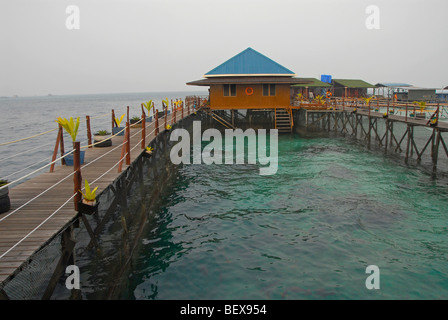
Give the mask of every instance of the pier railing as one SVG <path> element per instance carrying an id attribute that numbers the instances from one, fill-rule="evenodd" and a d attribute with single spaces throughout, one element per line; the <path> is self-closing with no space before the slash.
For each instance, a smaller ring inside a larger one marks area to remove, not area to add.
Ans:
<path id="1" fill-rule="evenodd" d="M 369 149 L 373 141 L 387 153 L 393 151 L 397 153 L 404 153 L 404 159 L 407 164 L 415 154 L 416 164 L 422 161 L 425 151 L 429 150 L 429 158 L 431 162 L 433 175 L 437 175 L 438 169 L 439 151 L 443 150 L 448 160 L 448 149 L 442 134 L 448 131 L 448 122 L 444 121 L 447 117 L 447 104 L 429 103 L 422 106 L 416 103 L 405 103 L 382 99 L 372 99 L 368 101 L 361 99 L 353 99 L 335 98 L 319 104 L 303 101 L 291 107 L 304 111 L 302 122 L 305 128 L 330 131 L 344 134 L 349 134 L 364 141 Z M 416 127 L 426 128 L 432 133 L 428 136 L 419 136 L 417 141 L 415 131 Z"/>
<path id="2" fill-rule="evenodd" d="M 110 156 L 121 148 L 121 153 L 114 163 L 108 167 L 101 167 L 103 172 L 96 172 L 96 178 L 88 181 L 92 185 L 100 183 L 105 176 L 116 170 L 117 175 L 122 172 L 124 163 L 129 166 L 131 162 L 131 153 L 136 150 L 144 150 L 148 144 L 148 138 L 154 139 L 168 127 L 168 115 L 171 114 L 170 122 L 173 124 L 197 110 L 202 101 L 198 98 L 182 102 L 179 98 L 175 101 L 179 103 L 176 108 L 164 105 L 162 108 L 164 112 L 163 118 L 159 120 L 159 112 L 156 108 L 152 120 L 147 122 L 148 117 L 143 108 L 140 119 L 135 123 L 131 125 L 129 115 L 129 106 L 126 111 L 127 117 L 125 127 L 110 136 L 106 140 L 118 140 L 120 134 L 124 133 L 122 142 L 111 148 L 95 148 L 104 152 L 97 153 L 85 163 L 81 164 L 81 151 L 89 150 L 105 140 L 100 141 L 92 142 L 92 120 L 99 119 L 106 120 L 112 115 L 113 119 L 115 111 L 95 116 L 86 116 L 86 132 L 87 140 L 73 142 L 73 149 L 67 152 L 64 149 L 64 133 L 61 126 L 35 135 L 0 144 L 0 147 L 5 147 L 57 131 L 56 142 L 49 142 L 35 148 L 49 147 L 54 144 L 51 161 L 47 158 L 37 163 L 48 162 L 38 168 L 19 177 L 0 187 L 0 189 L 6 189 L 19 184 L 34 176 L 47 170 L 50 175 L 55 174 L 55 181 L 49 186 L 44 188 L 19 205 L 14 205 L 12 210 L 0 215 L 0 225 L 4 223 L 6 228 L 7 221 L 22 211 L 26 216 L 28 210 L 32 211 L 33 203 L 44 197 L 49 199 L 62 185 L 73 179 L 73 192 L 71 196 L 61 202 L 59 207 L 52 212 L 49 211 L 45 218 L 38 222 L 33 228 L 26 230 L 19 239 L 7 247 L 3 246 L 0 249 L 0 270 L 2 266 L 2 261 L 17 249 L 22 244 L 29 241 L 46 223 L 52 219 L 73 201 L 72 210 L 82 216 L 78 211 L 78 205 L 81 199 L 81 193 L 84 189 L 81 182 L 83 171 L 106 158 L 110 159 Z M 61 171 L 56 175 L 55 167 L 59 162 L 63 165 L 68 156 L 73 157 L 73 172 Z M 0 274 L 0 298 L 2 293 L 3 282 L 11 277 L 14 272 L 10 275 Z M 0 161 L 20 156 L 23 152 L 0 159 Z M 8 175 L 8 177 L 23 173 L 24 169 Z M 112 121 L 112 128 L 116 125 L 116 121 Z M 61 172 L 68 172 L 62 177 Z M 14 204 L 14 196 L 11 200 Z M 131 138 L 140 137 L 136 140 Z M 2 235 L 0 230 L 0 241 Z"/>

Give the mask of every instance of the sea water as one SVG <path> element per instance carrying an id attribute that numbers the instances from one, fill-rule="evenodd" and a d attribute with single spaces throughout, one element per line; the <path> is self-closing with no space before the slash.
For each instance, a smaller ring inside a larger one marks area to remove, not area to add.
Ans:
<path id="1" fill-rule="evenodd" d="M 163 196 L 162 202 L 141 242 L 142 247 L 133 266 L 129 289 L 121 295 L 129 299 L 448 299 L 448 183 L 442 179 L 436 180 L 419 168 L 409 168 L 377 151 L 369 151 L 359 143 L 342 138 L 318 137 L 304 138 L 298 135 L 280 135 L 279 140 L 279 168 L 274 176 L 259 176 L 259 167 L 252 165 L 182 165 L 171 191 Z M 379 289 L 368 289 L 366 282 L 371 274 L 367 270 L 367 266 L 377 266 L 379 271 Z"/>

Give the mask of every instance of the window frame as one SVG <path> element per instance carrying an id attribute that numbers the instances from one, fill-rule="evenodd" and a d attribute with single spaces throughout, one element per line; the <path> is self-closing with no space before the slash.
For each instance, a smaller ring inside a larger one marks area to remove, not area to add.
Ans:
<path id="1" fill-rule="evenodd" d="M 264 97 L 275 97 L 276 95 L 276 84 L 268 83 L 264 83 L 262 89 L 262 93 Z M 267 87 L 267 94 L 264 93 L 266 93 L 265 90 Z"/>
<path id="2" fill-rule="evenodd" d="M 236 97 L 237 95 L 237 89 L 236 84 L 223 84 L 223 96 L 226 97 Z M 233 89 L 235 90 L 232 90 Z M 232 94 L 233 93 L 235 94 Z"/>

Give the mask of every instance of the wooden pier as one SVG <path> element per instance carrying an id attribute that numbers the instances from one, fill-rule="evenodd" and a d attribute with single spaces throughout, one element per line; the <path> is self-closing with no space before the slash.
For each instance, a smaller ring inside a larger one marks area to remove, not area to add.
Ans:
<path id="1" fill-rule="evenodd" d="M 78 217 L 78 213 L 75 209 L 77 201 L 73 199 L 79 192 L 75 191 L 76 185 L 80 185 L 80 181 L 76 181 L 77 171 L 75 162 L 74 166 L 59 165 L 54 168 L 53 172 L 45 172 L 10 189 L 11 209 L 7 212 L 0 215 L 0 299 L 8 298 L 2 289 L 4 282 L 11 280 L 25 262 L 44 246 L 69 223 Z M 85 149 L 85 161 L 80 170 L 84 187 L 84 179 L 90 182 L 96 181 L 91 187 L 98 187 L 97 194 L 99 194 L 119 177 L 134 160 L 141 155 L 147 145 L 160 133 L 164 131 L 167 125 L 171 125 L 193 112 L 190 106 L 180 109 L 175 109 L 168 115 L 160 119 L 156 115 L 155 120 L 137 128 L 130 126 L 128 119 L 129 141 L 128 135 L 112 137 L 112 147 L 90 147 Z"/>
<path id="2" fill-rule="evenodd" d="M 339 101 L 324 107 L 314 105 L 310 107 L 306 104 L 292 108 L 304 111 L 304 116 L 303 123 L 306 128 L 317 128 L 321 130 L 330 131 L 347 134 L 363 139 L 369 148 L 372 143 L 376 143 L 379 147 L 383 147 L 386 153 L 391 151 L 404 153 L 404 159 L 407 164 L 414 155 L 418 164 L 422 159 L 423 155 L 427 149 L 432 162 L 432 168 L 433 174 L 437 174 L 437 169 L 439 154 L 442 149 L 448 158 L 448 149 L 444 139 L 442 133 L 448 132 L 448 122 L 439 121 L 439 104 L 436 109 L 431 111 L 432 114 L 429 119 L 416 117 L 415 109 L 409 108 L 404 104 L 387 104 L 372 106 L 368 106 L 359 104 L 359 100 L 355 100 L 347 105 L 343 102 Z M 414 130 L 415 127 L 424 127 L 432 131 L 424 146 L 419 149 L 415 141 Z M 394 123 L 400 123 L 406 126 L 404 132 L 399 135 L 394 128 Z M 405 115 L 398 115 L 389 111 L 400 107 L 405 108 Z M 380 121 L 384 123 L 385 131 L 381 132 L 377 129 Z M 383 108 L 383 112 L 375 111 L 371 111 L 379 108 Z M 435 124 L 430 121 L 435 119 Z M 414 117 L 410 116 L 413 111 Z"/>

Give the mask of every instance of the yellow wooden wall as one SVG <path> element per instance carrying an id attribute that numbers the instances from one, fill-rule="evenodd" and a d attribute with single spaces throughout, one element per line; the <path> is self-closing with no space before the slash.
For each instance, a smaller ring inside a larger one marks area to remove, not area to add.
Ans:
<path id="1" fill-rule="evenodd" d="M 276 84 L 276 96 L 263 96 L 262 91 L 262 84 L 248 85 L 236 85 L 236 96 L 224 96 L 223 85 L 211 85 L 210 90 L 210 109 L 244 109 L 263 108 L 286 107 L 290 105 L 290 84 Z M 254 93 L 251 95 L 246 95 L 246 90 L 247 86 L 253 88 Z"/>

